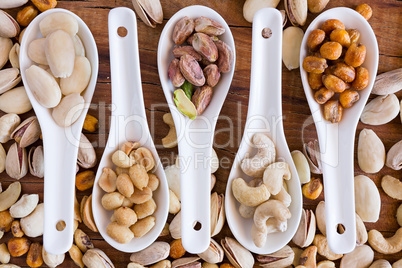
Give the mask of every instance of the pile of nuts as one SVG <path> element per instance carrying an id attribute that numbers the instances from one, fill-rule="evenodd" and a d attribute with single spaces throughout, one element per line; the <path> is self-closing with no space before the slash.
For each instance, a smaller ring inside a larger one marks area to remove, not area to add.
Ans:
<path id="1" fill-rule="evenodd" d="M 311 55 L 306 57 L 303 62 L 303 69 L 308 72 L 308 82 L 312 90 L 316 90 L 314 97 L 317 103 L 324 105 L 324 118 L 333 123 L 337 123 L 341 120 L 344 108 L 349 108 L 360 99 L 358 91 L 363 90 L 368 85 L 369 79 L 369 75 L 368 71 L 365 67 L 361 66 L 364 62 L 366 55 L 366 47 L 358 42 L 361 34 L 355 29 L 346 30 L 344 24 L 340 21 L 336 19 L 329 19 L 322 24 L 321 29 L 316 29 L 312 31 L 308 37 L 307 42 Z M 337 99 L 333 98 L 336 94 Z"/>
<path id="2" fill-rule="evenodd" d="M 289 166 L 286 162 L 275 162 L 276 158 L 276 150 L 275 145 L 271 139 L 265 134 L 261 133 L 255 133 L 252 139 L 254 145 L 258 150 L 257 154 L 251 158 L 245 157 L 242 161 L 240 166 L 243 172 L 254 179 L 247 183 L 241 178 L 237 178 L 232 181 L 232 192 L 237 201 L 240 202 L 239 212 L 242 217 L 247 219 L 252 218 L 254 223 L 251 230 L 251 235 L 254 242 L 257 247 L 264 247 L 268 234 L 276 232 L 283 232 L 287 230 L 287 220 L 291 218 L 291 214 L 288 208 L 291 202 L 291 197 L 287 191 L 287 186 L 285 180 L 291 180 L 291 174 Z"/>
<path id="3" fill-rule="evenodd" d="M 53 118 L 58 125 L 62 127 L 67 127 L 72 125 L 80 116 L 84 107 L 84 98 L 80 95 L 87 87 L 89 83 L 91 75 L 91 65 L 89 61 L 85 56 L 85 49 L 80 38 L 77 34 L 79 27 L 77 20 L 71 15 L 64 12 L 56 12 L 45 16 L 39 24 L 40 31 L 44 37 L 35 40 L 30 43 L 28 47 L 28 55 L 31 60 L 38 65 L 32 65 L 26 71 L 26 76 L 30 89 L 38 102 L 45 108 L 53 108 L 52 113 Z"/>
<path id="4" fill-rule="evenodd" d="M 177 107 L 180 111 L 191 119 L 195 119 L 196 115 L 201 115 L 210 103 L 213 92 L 213 88 L 218 84 L 221 74 L 229 72 L 233 64 L 233 57 L 231 48 L 217 37 L 225 32 L 225 28 L 217 22 L 211 19 L 202 16 L 194 19 L 185 16 L 177 22 L 174 28 L 173 35 L 173 41 L 177 45 L 172 52 L 175 57 L 170 64 L 168 70 L 168 74 L 173 86 L 181 89 L 176 89 L 174 93 L 174 100 Z M 199 87 L 197 88 L 194 92 L 194 87 Z M 187 45 L 183 45 L 186 41 Z"/>
<path id="5" fill-rule="evenodd" d="M 125 142 L 121 149 L 113 153 L 112 158 L 112 162 L 118 167 L 114 170 L 108 167 L 104 167 L 98 183 L 102 190 L 106 191 L 101 200 L 101 204 L 107 210 L 114 212 L 111 218 L 111 222 L 106 229 L 108 235 L 119 243 L 128 243 L 135 237 L 141 237 L 148 233 L 155 225 L 155 217 L 151 215 L 156 211 L 157 205 L 152 197 L 154 192 L 159 186 L 159 178 L 154 174 L 150 172 L 155 167 L 155 161 L 151 152 L 147 148 L 143 147 L 137 142 Z"/>

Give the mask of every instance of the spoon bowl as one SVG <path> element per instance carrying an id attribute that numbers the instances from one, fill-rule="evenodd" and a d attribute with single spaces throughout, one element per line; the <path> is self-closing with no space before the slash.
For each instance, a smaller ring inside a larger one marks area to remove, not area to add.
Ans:
<path id="1" fill-rule="evenodd" d="M 235 237 L 244 247 L 257 254 L 267 254 L 275 252 L 282 248 L 291 240 L 297 229 L 301 218 L 302 200 L 300 182 L 285 138 L 282 119 L 281 77 L 282 63 L 282 16 L 278 10 L 271 8 L 265 8 L 256 12 L 253 19 L 252 46 L 251 77 L 249 102 L 246 125 L 241 143 L 229 175 L 226 191 L 225 207 L 227 220 L 230 228 Z M 251 228 L 253 224 L 253 219 L 245 219 L 239 213 L 239 203 L 235 198 L 232 192 L 232 181 L 237 178 L 242 178 L 246 181 L 253 179 L 242 172 L 240 167 L 241 161 L 248 154 L 253 155 L 258 152 L 251 142 L 254 133 L 263 133 L 270 137 L 276 148 L 276 161 L 283 161 L 288 163 L 291 171 L 291 179 L 286 182 L 292 201 L 289 207 L 292 216 L 287 222 L 287 231 L 268 234 L 266 245 L 260 248 L 255 245 L 251 237 Z M 267 39 L 262 36 L 262 30 L 268 27 L 273 34 Z"/>
<path id="2" fill-rule="evenodd" d="M 357 12 L 349 8 L 340 7 L 328 10 L 319 15 L 310 25 L 306 31 L 302 42 L 300 54 L 300 69 L 303 86 L 316 128 L 320 147 L 324 183 L 326 214 L 326 226 L 328 242 L 330 249 L 335 253 L 343 254 L 352 251 L 355 246 L 356 233 L 355 222 L 354 179 L 354 145 L 356 128 L 362 111 L 367 101 L 374 83 L 377 72 L 379 54 L 377 41 L 374 33 L 368 22 Z M 369 70 L 369 85 L 364 89 L 359 91 L 360 99 L 350 108 L 344 109 L 342 118 L 339 123 L 333 124 L 324 119 L 322 107 L 314 100 L 314 92 L 310 87 L 308 83 L 307 72 L 303 69 L 302 64 L 304 59 L 308 54 L 307 39 L 312 30 L 320 28 L 322 23 L 329 19 L 337 19 L 344 23 L 346 29 L 357 29 L 361 34 L 358 42 L 366 46 L 366 57 L 363 66 Z M 342 235 L 337 232 L 338 224 L 343 224 L 345 231 Z"/>
<path id="3" fill-rule="evenodd" d="M 98 53 L 96 44 L 93 35 L 83 20 L 73 13 L 64 9 L 56 8 L 44 12 L 39 15 L 30 23 L 25 32 L 20 47 L 20 67 L 22 79 L 28 96 L 38 119 L 42 131 L 44 152 L 44 246 L 47 252 L 54 254 L 62 254 L 69 250 L 73 241 L 75 178 L 78 149 L 83 123 L 93 96 L 96 84 L 98 72 Z M 43 37 L 39 29 L 39 24 L 43 18 L 50 14 L 56 12 L 61 12 L 71 14 L 77 21 L 79 26 L 78 35 L 82 41 L 86 51 L 86 55 L 91 65 L 92 71 L 90 81 L 82 95 L 85 101 L 84 108 L 80 116 L 76 122 L 69 127 L 64 128 L 56 124 L 51 114 L 52 110 L 45 108 L 39 104 L 31 91 L 26 79 L 25 70 L 35 63 L 28 57 L 28 46 L 33 40 Z M 62 220 L 66 225 L 63 231 L 57 231 L 56 224 Z"/>
<path id="4" fill-rule="evenodd" d="M 182 242 L 185 249 L 191 253 L 200 253 L 205 251 L 209 247 L 211 234 L 210 225 L 210 195 L 211 157 L 214 132 L 219 113 L 229 90 L 233 76 L 235 67 L 235 48 L 233 36 L 228 25 L 222 17 L 215 11 L 205 6 L 194 5 L 182 9 L 172 16 L 163 29 L 158 46 L 158 71 L 162 87 L 174 121 L 177 133 L 181 175 L 181 184 Z M 168 74 L 168 68 L 170 63 L 174 58 L 172 51 L 175 45 L 172 38 L 173 30 L 177 22 L 185 16 L 194 19 L 201 16 L 207 17 L 218 22 L 225 28 L 225 32 L 218 37 L 232 49 L 233 60 L 233 64 L 229 73 L 223 73 L 218 84 L 214 87 L 211 101 L 206 110 L 193 121 L 179 112 L 173 101 L 175 88 L 169 79 Z M 197 222 L 201 224 L 200 229 L 193 229 Z"/>
<path id="5" fill-rule="evenodd" d="M 94 219 L 101 235 L 110 245 L 119 250 L 125 252 L 137 252 L 149 246 L 157 239 L 163 228 L 167 220 L 169 205 L 169 192 L 164 171 L 150 134 L 145 112 L 141 81 L 139 59 L 137 29 L 137 22 L 135 14 L 131 9 L 121 7 L 110 10 L 109 17 L 109 38 L 112 96 L 112 111 L 110 131 L 108 139 L 96 176 L 93 191 L 92 204 Z M 159 179 L 159 186 L 157 190 L 153 192 L 153 198 L 157 206 L 156 210 L 153 214 L 156 220 L 155 226 L 148 233 L 141 237 L 132 239 L 129 243 L 123 244 L 119 243 L 113 239 L 107 234 L 106 229 L 112 215 L 114 211 L 108 211 L 104 209 L 101 203 L 101 198 L 105 193 L 98 184 L 100 176 L 104 167 L 108 167 L 114 169 L 114 165 L 112 161 L 112 154 L 122 146 L 127 141 L 136 141 L 151 151 L 155 161 L 155 166 L 152 171 Z M 118 34 L 118 28 L 126 28 L 127 33 L 124 37 Z"/>

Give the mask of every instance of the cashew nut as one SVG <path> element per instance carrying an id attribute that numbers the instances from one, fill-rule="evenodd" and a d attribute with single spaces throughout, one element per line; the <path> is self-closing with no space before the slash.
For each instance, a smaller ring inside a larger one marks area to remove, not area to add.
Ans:
<path id="1" fill-rule="evenodd" d="M 11 184 L 10 184 L 8 188 L 4 191 L 0 193 L 0 211 L 2 211 L 6 210 L 12 206 L 18 199 L 19 196 L 21 192 L 21 185 L 19 182 L 15 182 Z"/>
<path id="2" fill-rule="evenodd" d="M 251 234 L 253 241 L 257 247 L 263 247 L 265 244 L 267 239 L 267 235 L 271 233 L 278 232 L 283 232 L 287 230 L 287 221 L 280 221 L 275 218 L 269 218 L 266 222 L 266 232 L 262 232 L 257 228 L 255 224 L 254 223 L 251 230 Z"/>
<path id="3" fill-rule="evenodd" d="M 291 197 L 287 191 L 286 190 L 284 186 L 283 185 L 279 193 L 275 195 L 272 196 L 273 199 L 280 201 L 287 207 L 289 207 L 291 203 Z"/>
<path id="4" fill-rule="evenodd" d="M 241 164 L 241 168 L 243 172 L 249 176 L 254 177 L 262 177 L 264 171 L 267 166 L 275 161 L 276 155 L 276 151 L 275 146 L 272 140 L 266 135 L 262 133 L 257 133 L 253 135 L 252 142 L 258 150 L 257 154 L 251 158 L 246 157 L 242 160 Z"/>
<path id="5" fill-rule="evenodd" d="M 232 190 L 233 194 L 237 201 L 238 201 L 242 204 L 253 207 L 253 206 L 257 206 L 268 200 L 270 196 L 270 194 L 266 186 L 267 185 L 262 184 L 259 186 L 255 187 L 251 187 L 241 178 L 237 178 L 232 181 Z"/>
<path id="6" fill-rule="evenodd" d="M 24 194 L 20 199 L 20 200 L 10 207 L 10 213 L 13 218 L 22 218 L 27 216 L 34 210 L 37 205 L 39 201 L 39 197 L 38 194 L 34 194 L 28 195 L 29 194 Z"/>
<path id="7" fill-rule="evenodd" d="M 263 176 L 263 180 L 268 190 L 272 195 L 276 195 L 280 192 L 282 187 L 283 187 L 283 179 L 288 180 L 292 177 L 290 172 L 289 165 L 285 162 L 275 162 L 277 163 L 270 164 L 265 170 Z"/>
<path id="8" fill-rule="evenodd" d="M 301 265 L 302 265 L 307 268 L 316 268 L 316 263 L 317 247 L 315 246 L 310 246 L 304 250 L 300 256 L 299 263 Z"/>
<path id="9" fill-rule="evenodd" d="M 257 229 L 264 233 L 268 232 L 267 221 L 270 218 L 275 218 L 279 221 L 283 222 L 290 218 L 291 214 L 288 208 L 281 202 L 277 200 L 269 200 L 258 206 L 255 212 L 254 217 L 254 223 Z"/>
<path id="10" fill-rule="evenodd" d="M 402 200 L 402 182 L 399 180 L 389 175 L 387 175 L 382 178 L 381 185 L 385 193 L 389 196 L 393 198 L 398 200 Z"/>
<path id="11" fill-rule="evenodd" d="M 398 207 L 396 216 L 398 224 L 402 227 L 402 204 Z"/>
<path id="12" fill-rule="evenodd" d="M 377 252 L 385 254 L 393 254 L 398 252 L 402 250 L 402 227 L 395 232 L 394 236 L 388 238 L 384 238 L 382 234 L 378 231 L 373 229 L 374 230 L 369 231 L 368 236 L 368 241 L 372 248 L 376 250 Z"/>
<path id="13" fill-rule="evenodd" d="M 253 218 L 256 207 L 252 207 L 244 205 L 245 204 L 240 204 L 239 209 L 239 213 L 242 217 L 247 219 L 252 218 Z M 261 178 L 254 178 L 247 184 L 251 187 L 255 187 L 260 186 L 263 182 Z"/>
<path id="14" fill-rule="evenodd" d="M 167 113 L 163 115 L 163 119 L 164 123 L 168 125 L 170 129 L 166 137 L 162 138 L 162 145 L 166 148 L 172 148 L 176 147 L 178 143 L 177 141 L 177 137 L 176 130 L 173 119 L 171 113 Z"/>

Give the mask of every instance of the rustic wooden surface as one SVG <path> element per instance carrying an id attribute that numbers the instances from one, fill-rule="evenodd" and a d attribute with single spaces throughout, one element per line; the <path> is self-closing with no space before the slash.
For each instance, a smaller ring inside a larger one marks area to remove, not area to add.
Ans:
<path id="1" fill-rule="evenodd" d="M 194 0 L 174 1 L 162 0 L 165 21 L 154 29 L 147 27 L 139 19 L 138 27 L 142 82 L 148 121 L 156 146 L 165 166 L 172 164 L 178 149 L 164 149 L 161 144 L 161 140 L 167 133 L 168 127 L 163 124 L 162 117 L 168 110 L 157 72 L 157 47 L 159 37 L 164 25 L 173 14 L 183 7 L 194 4 L 206 5 L 220 13 L 230 26 L 235 39 L 237 60 L 234 78 L 217 124 L 214 146 L 219 157 L 229 159 L 227 163 L 216 172 L 217 181 L 214 191 L 224 193 L 231 165 L 234 159 L 244 128 L 247 113 L 250 76 L 251 44 L 251 25 L 243 19 L 242 13 L 243 1 L 224 0 L 220 1 Z M 110 88 L 109 53 L 107 26 L 107 15 L 111 8 L 122 6 L 133 8 L 130 0 L 100 0 L 84 1 L 76 0 L 74 1 L 59 1 L 58 7 L 69 9 L 78 15 L 88 24 L 97 42 L 99 53 L 99 70 L 98 83 L 89 113 L 99 118 L 101 128 L 95 133 L 85 133 L 94 144 L 99 160 L 108 136 L 111 97 Z M 370 22 L 376 34 L 380 50 L 379 73 L 402 67 L 402 49 L 400 36 L 402 36 L 402 2 L 393 0 L 382 1 L 368 0 L 374 12 Z M 299 70 L 289 71 L 283 66 L 283 109 L 285 133 L 291 151 L 302 149 L 302 124 L 310 117 L 310 111 L 302 87 Z M 386 237 L 391 236 L 399 228 L 395 217 L 396 209 L 402 203 L 387 196 L 381 188 L 380 183 L 382 176 L 389 174 L 401 179 L 401 173 L 385 167 L 377 174 L 368 175 L 376 184 L 379 189 L 382 202 L 380 219 L 375 223 L 366 223 L 367 229 L 379 229 Z M 359 132 L 364 128 L 373 129 L 384 143 L 386 150 L 402 138 L 401 120 L 399 116 L 387 124 L 380 126 L 370 126 L 359 123 L 356 138 L 356 144 Z M 105 251 L 117 268 L 124 267 L 129 263 L 129 254 L 119 252 L 108 245 L 98 233 L 94 233 L 81 223 L 79 227 L 89 234 L 95 246 Z M 21 180 L 23 193 L 39 193 L 41 201 L 43 200 L 43 180 L 28 175 Z M 331 0 L 326 9 L 341 6 L 353 8 L 358 4 L 354 0 Z M 390 255 L 375 254 L 375 259 L 384 258 L 392 263 L 402 257 L 402 252 Z M 323 194 L 315 201 L 304 199 L 304 208 L 313 209 L 324 198 Z M 14 180 L 7 176 L 5 172 L 0 175 L 0 181 L 4 189 Z M 315 127 L 311 124 L 305 131 L 305 139 L 312 139 L 315 135 Z M 26 267 L 25 256 L 11 259 L 11 263 Z M 216 238 L 220 239 L 231 234 L 226 223 L 224 229 Z M 64 263 L 59 267 L 75 267 L 67 253 Z M 79 202 L 84 195 L 89 195 L 91 191 L 77 192 Z M 0 243 L 7 242 L 11 236 L 10 232 L 1 239 Z M 364 174 L 355 163 L 355 174 Z M 316 15 L 308 14 L 308 22 L 312 21 Z M 32 112 L 22 116 L 23 119 L 31 115 Z M 402 91 L 396 94 L 401 100 Z M 5 146 L 6 150 L 12 143 L 8 142 Z M 30 240 L 41 241 L 41 237 Z M 16 9 L 9 12 L 16 15 Z M 278 7 L 283 7 L 282 2 Z M 92 170 L 96 171 L 97 166 Z"/>

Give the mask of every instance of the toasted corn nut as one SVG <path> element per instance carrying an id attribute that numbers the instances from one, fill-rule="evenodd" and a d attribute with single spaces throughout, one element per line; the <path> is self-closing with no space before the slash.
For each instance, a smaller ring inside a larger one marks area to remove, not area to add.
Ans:
<path id="1" fill-rule="evenodd" d="M 155 225 L 155 217 L 151 216 L 146 217 L 146 218 L 138 220 L 134 225 L 130 226 L 130 230 L 133 232 L 135 237 L 141 237 L 148 233 Z"/>
<path id="2" fill-rule="evenodd" d="M 94 246 L 89 236 L 80 229 L 76 229 L 74 233 L 74 239 L 75 243 L 82 253 L 84 253 L 89 249 L 94 248 Z"/>
<path id="3" fill-rule="evenodd" d="M 357 90 L 361 90 L 367 87 L 367 86 L 369 82 L 369 73 L 367 69 L 361 66 L 360 66 L 356 68 L 356 77 L 352 84 L 352 87 Z"/>
<path id="4" fill-rule="evenodd" d="M 84 121 L 83 128 L 85 130 L 91 132 L 95 132 L 98 128 L 99 127 L 98 123 L 98 119 L 95 117 L 91 115 L 87 114 Z"/>
<path id="5" fill-rule="evenodd" d="M 135 187 L 141 190 L 142 190 L 147 186 L 149 181 L 149 177 L 146 170 L 145 166 L 144 166 L 140 164 L 135 164 L 129 168 L 129 175 Z"/>
<path id="6" fill-rule="evenodd" d="M 330 40 L 336 42 L 337 42 L 343 46 L 344 47 L 349 47 L 351 43 L 350 41 L 350 37 L 347 31 L 343 29 L 334 29 L 330 34 Z"/>
<path id="7" fill-rule="evenodd" d="M 327 20 L 322 24 L 321 28 L 328 36 L 333 30 L 338 29 L 345 29 L 345 28 L 344 24 L 340 21 L 336 19 L 331 19 Z"/>
<path id="8" fill-rule="evenodd" d="M 339 94 L 339 101 L 343 108 L 349 108 L 354 105 L 353 104 L 359 100 L 359 94 L 357 91 L 351 90 L 346 90 Z"/>
<path id="9" fill-rule="evenodd" d="M 333 95 L 334 97 L 334 91 L 330 90 L 325 87 L 323 87 L 314 93 L 314 97 L 317 103 L 321 104 L 325 104 L 328 100 L 332 98 Z"/>
<path id="10" fill-rule="evenodd" d="M 366 54 L 366 47 L 363 45 L 356 42 L 355 42 L 351 44 L 346 53 L 345 56 L 344 61 L 345 59 L 345 63 L 355 68 L 359 66 L 364 62 Z"/>
<path id="11" fill-rule="evenodd" d="M 318 74 L 310 72 L 309 74 L 308 72 L 308 82 L 311 88 L 311 89 L 316 90 L 320 89 L 323 86 L 322 79 L 323 74 L 322 73 Z"/>
<path id="12" fill-rule="evenodd" d="M 353 67 L 341 62 L 340 62 L 336 64 L 332 71 L 332 74 L 338 77 L 344 81 L 345 82 L 352 82 L 355 80 L 356 74 L 355 70 Z"/>
<path id="13" fill-rule="evenodd" d="M 122 174 L 117 177 L 116 184 L 117 190 L 124 196 L 128 198 L 134 193 L 134 186 L 128 174 Z"/>
<path id="14" fill-rule="evenodd" d="M 102 206 L 107 210 L 113 210 L 118 208 L 122 205 L 124 198 L 124 196 L 117 192 L 113 192 L 111 193 L 107 193 L 104 195 L 103 196 L 101 200 Z"/>
<path id="15" fill-rule="evenodd" d="M 7 246 L 11 256 L 14 257 L 18 257 L 23 255 L 28 252 L 31 243 L 26 237 L 22 237 L 20 238 L 12 238 L 8 241 Z"/>
<path id="16" fill-rule="evenodd" d="M 121 207 L 117 209 L 116 209 L 113 214 L 111 218 L 112 223 L 114 221 L 121 225 L 129 227 L 137 222 L 137 216 L 135 212 L 131 209 L 127 207 Z"/>
<path id="17" fill-rule="evenodd" d="M 234 266 L 228 263 L 224 263 L 220 265 L 219 268 L 236 268 Z"/>
<path id="18" fill-rule="evenodd" d="M 42 253 L 42 246 L 38 243 L 32 243 L 30 246 L 27 256 L 27 258 L 26 263 L 31 267 L 38 267 L 42 266 L 43 262 Z"/>
<path id="19" fill-rule="evenodd" d="M 79 248 L 74 244 L 73 244 L 69 251 L 68 251 L 71 258 L 73 260 L 75 264 L 81 268 L 84 268 L 84 264 L 82 260 L 83 256 L 83 255 Z"/>
<path id="20" fill-rule="evenodd" d="M 173 33 L 173 40 L 176 45 L 180 45 L 185 42 L 187 38 L 191 35 L 194 30 L 195 25 L 194 24 L 194 20 L 186 16 L 185 16 L 177 22 L 174 28 Z"/>
<path id="21" fill-rule="evenodd" d="M 316 263 L 317 247 L 315 246 L 310 246 L 304 250 L 300 256 L 299 263 L 299 264 L 309 268 L 314 268 L 316 267 Z"/>
<path id="22" fill-rule="evenodd" d="M 148 174 L 149 179 L 147 187 L 151 189 L 151 191 L 155 191 L 159 186 L 159 179 L 155 174 L 149 173 Z"/>
<path id="23" fill-rule="evenodd" d="M 346 83 L 341 79 L 331 74 L 327 75 L 324 75 L 323 78 L 323 83 L 326 88 L 335 92 L 335 93 L 339 93 L 343 92 L 346 88 Z"/>
<path id="24" fill-rule="evenodd" d="M 47 10 L 55 8 L 57 4 L 57 1 L 55 0 L 31 0 L 31 1 L 39 10 L 39 11 L 43 12 Z"/>
<path id="25" fill-rule="evenodd" d="M 155 211 L 157 207 L 157 206 L 154 200 L 151 197 L 151 199 L 144 203 L 135 205 L 134 208 L 134 210 L 138 218 L 138 219 L 142 219 L 153 214 Z"/>
<path id="26" fill-rule="evenodd" d="M 147 172 L 151 170 L 155 165 L 155 161 L 153 156 L 150 150 L 144 147 L 140 147 L 135 151 L 134 155 L 136 163 L 141 165 L 144 166 Z"/>
<path id="27" fill-rule="evenodd" d="M 151 189 L 145 186 L 143 190 L 139 190 L 138 188 L 135 188 L 134 193 L 131 197 L 128 198 L 132 203 L 137 204 L 141 204 L 146 202 L 152 198 L 153 194 Z"/>
<path id="28" fill-rule="evenodd" d="M 363 16 L 367 21 L 371 18 L 372 14 L 372 9 L 368 4 L 364 3 L 359 5 L 358 5 L 355 10 Z"/>
<path id="29" fill-rule="evenodd" d="M 321 56 L 329 60 L 334 60 L 338 59 L 341 56 L 342 52 L 342 45 L 337 42 L 325 42 L 320 48 L 320 52 Z"/>
<path id="30" fill-rule="evenodd" d="M 11 231 L 14 237 L 23 237 L 24 235 L 24 233 L 21 228 L 20 223 L 18 220 L 14 220 L 11 225 Z"/>
<path id="31" fill-rule="evenodd" d="M 339 102 L 336 100 L 331 100 L 324 104 L 324 118 L 332 123 L 337 123 L 341 120 L 343 112 L 343 109 Z"/>
<path id="32" fill-rule="evenodd" d="M 117 183 L 117 178 L 116 174 L 111 168 L 105 167 L 102 169 L 102 173 L 99 178 L 98 183 L 102 190 L 109 193 L 114 192 L 117 188 L 116 181 Z"/>
<path id="33" fill-rule="evenodd" d="M 77 174 L 76 177 L 75 184 L 78 190 L 83 191 L 90 189 L 93 185 L 95 180 L 95 174 L 94 172 L 90 170 L 86 170 Z"/>
<path id="34" fill-rule="evenodd" d="M 38 14 L 38 10 L 36 9 L 32 6 L 28 6 L 24 8 L 17 13 L 17 20 L 20 25 L 25 27 L 29 25 L 29 24 Z"/>
<path id="35" fill-rule="evenodd" d="M 311 181 L 306 184 L 303 185 L 302 190 L 304 196 L 309 199 L 314 200 L 318 198 L 322 191 L 323 187 L 323 186 L 320 179 L 318 178 L 313 178 Z"/>
<path id="36" fill-rule="evenodd" d="M 11 228 L 12 223 L 14 219 L 11 215 L 9 211 L 10 210 L 0 211 L 0 231 L 7 232 L 9 232 Z"/>
<path id="37" fill-rule="evenodd" d="M 350 38 L 350 42 L 351 44 L 355 42 L 359 42 L 358 41 L 360 37 L 360 32 L 356 29 L 348 29 L 347 32 L 348 33 Z"/>
<path id="38" fill-rule="evenodd" d="M 325 33 L 323 30 L 319 29 L 314 29 L 310 34 L 307 39 L 307 45 L 310 49 L 314 51 L 315 50 L 321 45 L 325 38 Z"/>
<path id="39" fill-rule="evenodd" d="M 10 259 L 10 254 L 7 248 L 7 245 L 5 243 L 1 243 L 3 244 L 0 244 L 0 263 L 5 264 L 9 263 Z M 1 268 L 1 264 L 0 266 Z"/>
<path id="40" fill-rule="evenodd" d="M 326 60 L 327 59 L 317 57 L 315 56 L 307 56 L 303 61 L 303 66 L 304 70 L 308 72 L 319 73 L 323 73 L 324 71 L 328 66 Z"/>
<path id="41" fill-rule="evenodd" d="M 177 240 L 173 240 L 170 244 L 170 251 L 169 256 L 174 259 L 178 259 L 182 257 L 183 257 L 186 252 L 186 251 L 183 246 L 182 243 L 181 239 L 175 239 Z"/>

